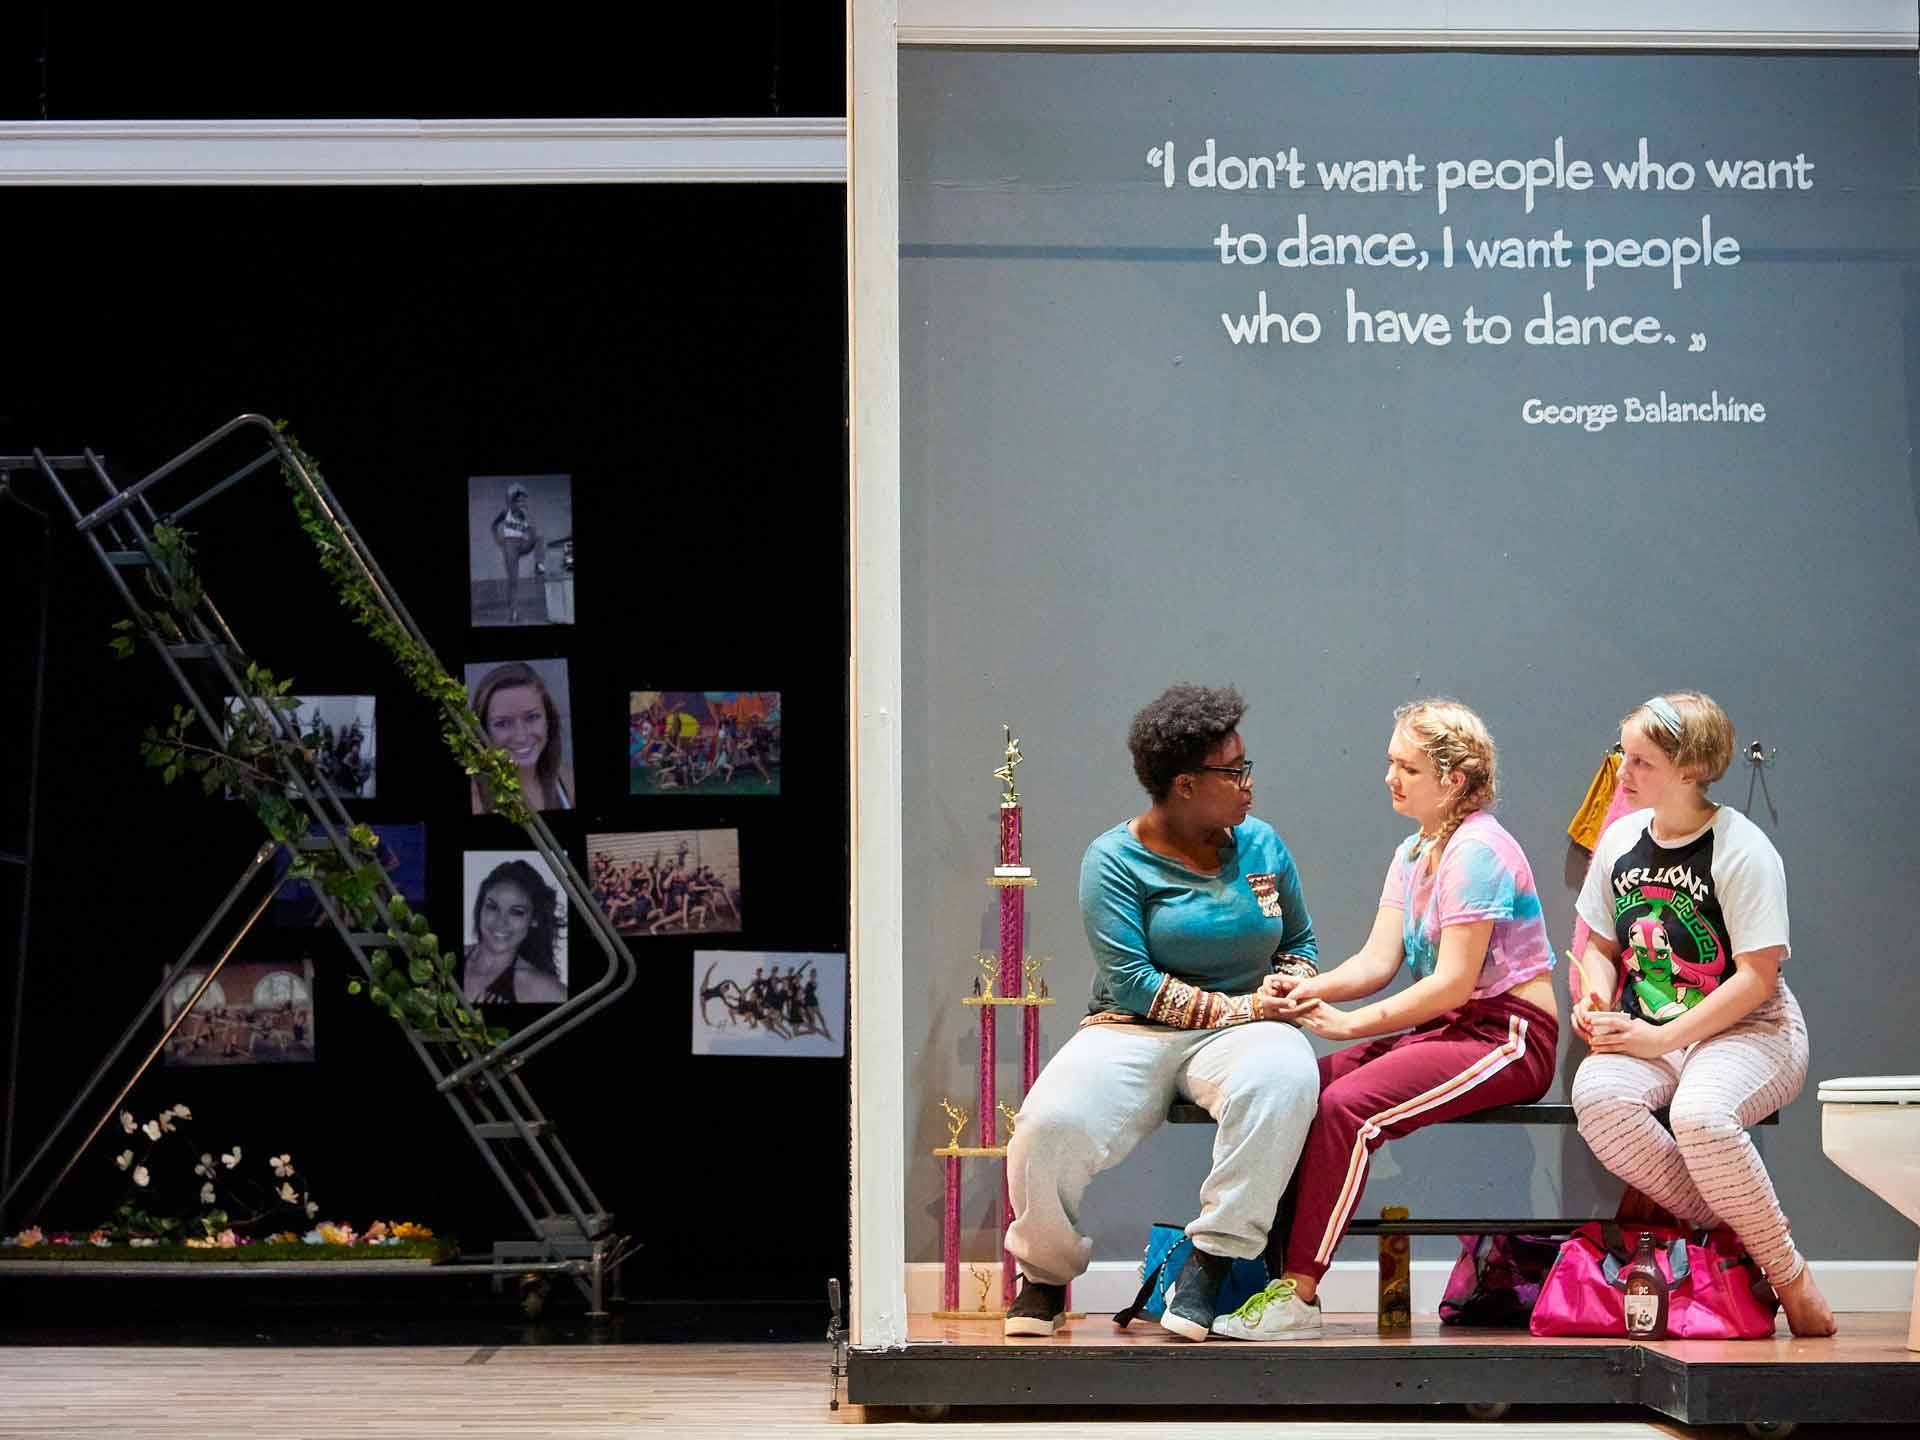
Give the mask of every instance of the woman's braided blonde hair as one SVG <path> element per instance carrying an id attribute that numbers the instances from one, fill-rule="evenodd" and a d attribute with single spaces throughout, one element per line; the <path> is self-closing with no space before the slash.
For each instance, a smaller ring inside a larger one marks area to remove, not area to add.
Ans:
<path id="1" fill-rule="evenodd" d="M 1468 707 L 1452 699 L 1434 698 L 1408 703 L 1395 711 L 1396 728 L 1429 758 L 1442 785 L 1456 772 L 1464 779 L 1427 855 L 1430 870 L 1434 868 L 1453 833 L 1469 816 L 1494 804 L 1497 792 L 1495 741 L 1483 720 Z"/>

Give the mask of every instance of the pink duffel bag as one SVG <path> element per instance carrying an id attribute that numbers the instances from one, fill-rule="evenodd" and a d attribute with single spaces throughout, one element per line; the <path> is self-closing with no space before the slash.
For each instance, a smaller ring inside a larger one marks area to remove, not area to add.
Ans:
<path id="1" fill-rule="evenodd" d="M 1656 1225 L 1597 1221 L 1581 1226 L 1563 1244 L 1542 1285 L 1530 1319 L 1530 1332 L 1537 1336 L 1625 1337 L 1624 1276 L 1640 1233 L 1653 1236 L 1655 1263 L 1669 1284 L 1667 1338 L 1712 1340 L 1769 1338 L 1774 1334 L 1778 1299 L 1736 1236 L 1724 1227 L 1702 1234 Z"/>

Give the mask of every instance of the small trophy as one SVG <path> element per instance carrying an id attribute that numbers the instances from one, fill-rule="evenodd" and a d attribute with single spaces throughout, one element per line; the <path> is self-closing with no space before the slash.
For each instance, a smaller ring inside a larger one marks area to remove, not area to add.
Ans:
<path id="1" fill-rule="evenodd" d="M 1043 998 L 1037 986 L 1037 978 L 1040 970 L 1051 956 L 1029 956 L 1025 958 L 1024 967 L 1026 982 L 1025 998 L 1030 1002 Z"/>
<path id="2" fill-rule="evenodd" d="M 977 1311 L 984 1315 L 987 1311 L 987 1297 L 992 1285 L 993 1277 L 990 1271 L 981 1267 L 972 1267 L 971 1275 L 979 1290 L 976 1307 Z"/>
<path id="3" fill-rule="evenodd" d="M 991 774 L 1004 782 L 1005 792 L 1001 800 L 1000 855 L 992 873 L 993 880 L 1001 883 L 1032 884 L 1032 869 L 1022 861 L 1022 815 L 1020 798 L 1014 783 L 1014 771 L 1023 761 L 1019 740 L 1012 736 L 1010 727 L 1002 725 L 1006 739 L 1004 764 Z"/>
<path id="4" fill-rule="evenodd" d="M 997 956 L 984 952 L 976 952 L 975 961 L 985 973 L 984 997 L 991 1000 L 995 995 L 995 988 L 999 977 L 1000 961 Z"/>
<path id="5" fill-rule="evenodd" d="M 940 1105 L 948 1117 L 948 1127 L 950 1134 L 948 1150 L 957 1151 L 960 1147 L 960 1137 L 968 1122 L 969 1116 L 967 1111 L 962 1108 L 954 1106 L 951 1102 L 943 1098 Z"/>

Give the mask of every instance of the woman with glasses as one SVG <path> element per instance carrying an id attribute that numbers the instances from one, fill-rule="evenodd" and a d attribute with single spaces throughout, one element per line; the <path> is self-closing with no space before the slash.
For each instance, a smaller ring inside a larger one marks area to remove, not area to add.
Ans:
<path id="1" fill-rule="evenodd" d="M 1008 1153 L 1009 1194 L 1015 1217 L 1006 1238 L 1025 1281 L 1004 1322 L 1007 1335 L 1052 1336 L 1064 1310 L 1065 1286 L 1088 1267 L 1093 1243 L 1076 1224 L 1083 1195 L 1092 1176 L 1117 1164 L 1163 1120 L 1176 1097 L 1202 1104 L 1218 1123 L 1213 1166 L 1200 1191 L 1200 1215 L 1186 1227 L 1194 1247 L 1168 1298 L 1162 1325 L 1187 1339 L 1204 1340 L 1215 1315 L 1215 1296 L 1234 1259 L 1259 1256 L 1311 1118 L 1318 1081 L 1310 1045 L 1296 1029 L 1278 1022 L 1285 1002 L 1260 992 L 1260 982 L 1278 960 L 1309 974 L 1318 949 L 1294 862 L 1272 825 L 1252 817 L 1252 766 L 1236 728 L 1247 707 L 1236 691 L 1182 685 L 1169 690 L 1137 714 L 1127 736 L 1135 774 L 1149 796 L 1146 811 L 1094 838 L 1083 860 L 1079 898 L 1095 968 L 1088 1011 L 1077 1034 L 1054 1055 L 1020 1108 Z"/>
<path id="2" fill-rule="evenodd" d="M 1593 932 L 1582 959 L 1587 991 L 1573 1005 L 1572 1024 L 1592 1049 L 1575 1076 L 1572 1097 L 1581 1133 L 1604 1166 L 1690 1225 L 1730 1225 L 1776 1289 L 1795 1336 L 1834 1334 L 1836 1320 L 1799 1251 L 1747 1127 L 1789 1103 L 1803 1086 L 1809 1059 L 1807 1024 L 1781 972 L 1790 950 L 1783 862 L 1766 835 L 1740 812 L 1709 801 L 1705 788 L 1724 774 L 1733 756 L 1733 726 L 1723 710 L 1706 694 L 1682 692 L 1653 697 L 1622 720 L 1620 788 L 1638 807 L 1601 834 L 1577 908 Z M 1669 1106 L 1670 1133 L 1654 1115 Z"/>
<path id="3" fill-rule="evenodd" d="M 1372 1153 L 1383 1141 L 1484 1108 L 1536 1100 L 1551 1082 L 1558 1038 L 1558 1006 L 1550 975 L 1554 956 L 1531 869 L 1518 843 L 1489 813 L 1497 791 L 1493 739 L 1478 715 L 1457 702 L 1429 699 L 1400 708 L 1389 740 L 1385 780 L 1393 809 L 1419 828 L 1393 852 L 1371 934 L 1359 952 L 1326 973 L 1301 979 L 1276 974 L 1263 987 L 1284 1001 L 1301 1026 L 1328 1040 L 1361 1042 L 1319 1059 L 1320 1095 L 1315 1119 L 1288 1198 L 1283 1264 L 1279 1278 L 1213 1327 L 1215 1334 L 1242 1340 L 1312 1337 L 1323 1331 L 1317 1288 L 1359 1203 Z M 1384 989 L 1405 965 L 1416 978 L 1405 989 L 1372 1004 L 1344 1010 L 1330 1002 L 1358 1000 Z"/>

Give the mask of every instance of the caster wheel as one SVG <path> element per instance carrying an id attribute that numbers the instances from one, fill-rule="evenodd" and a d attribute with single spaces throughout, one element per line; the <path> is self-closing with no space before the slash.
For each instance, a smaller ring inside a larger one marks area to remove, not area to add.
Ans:
<path id="1" fill-rule="evenodd" d="M 922 1404 L 908 1406 L 910 1417 L 923 1421 L 938 1421 L 946 1419 L 950 1413 L 951 1407 L 946 1404 Z"/>
<path id="2" fill-rule="evenodd" d="M 520 1278 L 520 1302 L 523 1313 L 529 1320 L 538 1320 L 543 1313 L 550 1289 L 549 1282 L 544 1275 L 532 1274 Z"/>
<path id="3" fill-rule="evenodd" d="M 1469 1418 L 1478 1421 L 1492 1421 L 1501 1419 L 1507 1414 L 1511 1407 L 1509 1402 L 1484 1402 L 1480 1403 L 1469 1403 L 1464 1407 Z"/>
<path id="4" fill-rule="evenodd" d="M 1796 1430 L 1796 1423 L 1788 1421 L 1751 1421 L 1745 1423 L 1744 1428 L 1746 1434 L 1756 1440 L 1784 1440 Z"/>

